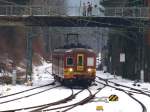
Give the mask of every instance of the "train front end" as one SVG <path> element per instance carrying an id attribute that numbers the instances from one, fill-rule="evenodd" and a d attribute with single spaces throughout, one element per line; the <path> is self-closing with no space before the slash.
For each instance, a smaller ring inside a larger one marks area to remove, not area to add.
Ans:
<path id="1" fill-rule="evenodd" d="M 65 56 L 64 59 L 65 63 L 64 61 L 64 76 L 65 82 L 70 82 L 75 83 L 80 85 L 81 84 L 88 84 L 88 85 L 92 83 L 95 79 L 96 73 L 96 55 L 92 50 L 86 49 L 76 49 L 68 51 L 67 51 Z"/>

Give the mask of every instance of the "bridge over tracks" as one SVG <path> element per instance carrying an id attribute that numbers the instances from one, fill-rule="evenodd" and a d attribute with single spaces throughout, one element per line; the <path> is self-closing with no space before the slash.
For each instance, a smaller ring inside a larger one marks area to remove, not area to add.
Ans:
<path id="1" fill-rule="evenodd" d="M 83 8 L 84 7 L 58 7 L 56 6 L 52 7 L 36 6 L 10 5 L 2 5 L 4 6 L 0 6 L 0 25 L 16 25 L 35 26 L 54 26 L 73 27 L 96 27 L 94 26 L 101 27 L 125 27 L 129 28 L 144 27 L 148 27 L 150 22 L 149 16 L 150 14 L 150 8 L 148 7 L 122 7 L 102 8 L 97 8 L 93 14 L 89 16 L 82 16 Z"/>

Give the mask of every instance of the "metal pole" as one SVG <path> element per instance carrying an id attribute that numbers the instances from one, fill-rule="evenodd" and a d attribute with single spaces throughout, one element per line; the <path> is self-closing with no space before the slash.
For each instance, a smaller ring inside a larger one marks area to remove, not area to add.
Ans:
<path id="1" fill-rule="evenodd" d="M 14 68 L 12 74 L 13 75 L 12 78 L 12 85 L 16 85 L 16 70 Z"/>
<path id="2" fill-rule="evenodd" d="M 144 49 L 145 51 L 144 46 L 145 48 L 144 43 L 145 42 L 144 39 L 145 39 L 144 36 L 144 30 L 143 28 L 141 34 L 142 32 L 142 46 L 141 44 L 142 50 L 142 55 L 141 62 L 142 60 L 141 65 L 141 69 L 140 76 L 141 82 L 144 82 L 144 71 L 145 73 L 144 68 L 145 68 L 144 65 L 145 65 L 144 60 L 145 56 L 145 52 Z"/>
<path id="3" fill-rule="evenodd" d="M 32 79 L 32 53 L 33 55 L 32 44 L 33 39 L 32 36 L 32 27 L 27 27 L 27 63 L 26 76 L 26 81 L 29 80 L 31 81 Z"/>

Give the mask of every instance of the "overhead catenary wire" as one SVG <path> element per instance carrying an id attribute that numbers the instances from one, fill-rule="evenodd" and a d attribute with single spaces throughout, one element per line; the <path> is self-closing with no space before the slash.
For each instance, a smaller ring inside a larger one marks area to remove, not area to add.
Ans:
<path id="1" fill-rule="evenodd" d="M 0 2 L 6 3 L 14 5 L 19 5 L 17 3 L 8 1 L 6 0 L 0 0 Z"/>
<path id="2" fill-rule="evenodd" d="M 116 2 L 114 1 L 110 3 L 113 4 L 118 4 L 123 3 L 121 4 L 126 4 L 133 5 L 131 4 L 136 5 L 134 4 L 141 1 L 139 0 L 135 0 L 131 1 L 121 2 Z"/>

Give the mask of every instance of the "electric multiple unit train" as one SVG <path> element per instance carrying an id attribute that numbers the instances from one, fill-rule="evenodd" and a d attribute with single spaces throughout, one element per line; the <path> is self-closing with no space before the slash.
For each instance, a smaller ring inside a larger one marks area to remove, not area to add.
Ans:
<path id="1" fill-rule="evenodd" d="M 96 72 L 96 55 L 92 49 L 84 48 L 70 48 L 68 49 L 62 48 L 60 49 L 55 49 L 52 56 L 52 73 L 55 79 L 63 84 L 68 85 L 76 84 L 79 85 L 89 85 L 95 80 Z"/>

